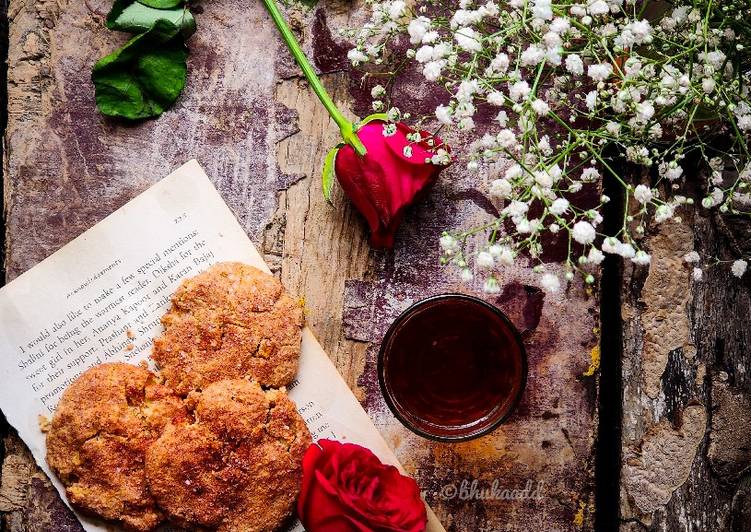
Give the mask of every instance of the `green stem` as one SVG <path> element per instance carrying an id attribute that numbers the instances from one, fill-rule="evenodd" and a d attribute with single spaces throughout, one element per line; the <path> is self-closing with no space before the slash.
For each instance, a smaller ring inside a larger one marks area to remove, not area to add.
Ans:
<path id="1" fill-rule="evenodd" d="M 285 43 L 299 65 L 311 87 L 340 130 L 343 140 L 354 148 L 359 155 L 364 156 L 367 151 L 357 135 L 354 124 L 347 119 L 336 106 L 316 74 L 307 57 L 300 46 L 274 0 L 262 0 L 272 19 L 278 28 Z"/>

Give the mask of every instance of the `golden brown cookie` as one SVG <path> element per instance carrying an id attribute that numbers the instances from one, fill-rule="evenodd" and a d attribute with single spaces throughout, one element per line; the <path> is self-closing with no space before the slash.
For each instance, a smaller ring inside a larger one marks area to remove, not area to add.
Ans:
<path id="1" fill-rule="evenodd" d="M 276 530 L 290 515 L 300 488 L 303 455 L 312 440 L 309 431 L 286 392 L 279 390 L 264 391 L 257 383 L 244 380 L 225 380 L 208 385 L 203 391 L 191 393 L 187 402 L 192 406 L 195 418 L 194 424 L 176 424 L 168 428 L 146 453 L 146 474 L 150 489 L 157 502 L 174 522 L 189 529 L 200 527 L 216 528 L 220 532 L 255 532 Z"/>
<path id="2" fill-rule="evenodd" d="M 166 425 L 185 423 L 188 415 L 182 400 L 168 388 L 158 382 L 155 375 L 145 368 L 122 363 L 105 363 L 89 369 L 66 389 L 56 410 L 47 435 L 47 462 L 65 486 L 68 498 L 75 507 L 109 520 L 117 521 L 125 527 L 134 530 L 151 530 L 163 520 L 163 514 L 157 507 L 146 485 L 144 469 L 144 454 L 147 447 L 158 438 Z"/>
<path id="3" fill-rule="evenodd" d="M 286 292 L 278 280 L 254 267 L 240 263 L 228 262 L 217 264 L 201 274 L 184 281 L 173 296 L 171 308 L 162 319 L 165 329 L 165 333 L 154 341 L 152 356 L 160 368 L 167 383 L 179 393 L 185 395 L 219 380 L 250 378 L 264 386 L 279 387 L 289 384 L 296 374 L 301 342 L 301 331 L 303 322 L 302 309 Z"/>

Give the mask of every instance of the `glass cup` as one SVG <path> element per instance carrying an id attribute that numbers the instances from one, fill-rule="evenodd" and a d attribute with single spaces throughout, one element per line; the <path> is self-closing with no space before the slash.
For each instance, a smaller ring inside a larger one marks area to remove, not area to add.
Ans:
<path id="1" fill-rule="evenodd" d="M 406 427 L 425 438 L 441 441 L 465 441 L 490 433 L 502 423 L 518 404 L 526 383 L 527 361 L 523 342 L 516 328 L 499 309 L 478 298 L 461 294 L 445 294 L 428 298 L 413 305 L 398 317 L 388 330 L 380 349 L 378 361 L 378 372 L 381 389 L 389 408 Z"/>

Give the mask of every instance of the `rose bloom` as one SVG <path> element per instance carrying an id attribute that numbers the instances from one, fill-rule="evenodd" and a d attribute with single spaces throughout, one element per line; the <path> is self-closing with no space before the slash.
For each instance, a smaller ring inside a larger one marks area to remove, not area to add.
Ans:
<path id="1" fill-rule="evenodd" d="M 310 446 L 303 459 L 303 476 L 301 492 L 298 501 L 298 514 L 307 532 L 423 532 L 428 518 L 416 481 L 403 475 L 393 466 L 383 464 L 371 451 L 358 445 L 323 439 Z"/>
<path id="2" fill-rule="evenodd" d="M 432 137 L 428 132 L 420 132 L 422 140 L 418 142 L 409 141 L 406 135 L 413 135 L 417 132 L 404 123 L 388 124 L 381 120 L 374 120 L 359 128 L 357 135 L 367 150 L 365 157 L 360 157 L 350 145 L 345 145 L 339 149 L 335 161 L 336 176 L 345 193 L 367 221 L 371 231 L 371 245 L 378 247 L 393 247 L 394 234 L 400 223 L 405 209 L 425 193 L 436 180 L 440 171 L 447 165 L 435 158 L 437 153 L 449 150 L 438 137 Z"/>

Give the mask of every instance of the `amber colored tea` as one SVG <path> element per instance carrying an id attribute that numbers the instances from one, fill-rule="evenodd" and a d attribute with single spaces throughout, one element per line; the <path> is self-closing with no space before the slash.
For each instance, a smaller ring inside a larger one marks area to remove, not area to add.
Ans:
<path id="1" fill-rule="evenodd" d="M 424 436 L 441 440 L 465 440 L 485 434 L 499 425 L 519 401 L 526 379 L 526 356 L 519 334 L 501 311 L 479 299 L 457 294 L 450 294 L 431 298 L 418 303 L 401 315 L 388 331 L 379 356 L 379 375 L 384 396 L 395 415 L 410 429 Z"/>

